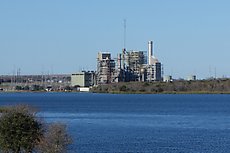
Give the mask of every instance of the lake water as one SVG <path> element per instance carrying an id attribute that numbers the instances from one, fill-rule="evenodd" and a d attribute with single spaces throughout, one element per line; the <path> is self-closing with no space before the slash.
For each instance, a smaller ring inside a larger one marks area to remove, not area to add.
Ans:
<path id="1" fill-rule="evenodd" d="M 154 152 L 159 153 L 214 153 L 229 152 L 230 148 L 230 95 L 167 95 L 162 94 L 156 95 L 143 95 L 137 94 L 133 95 L 113 94 L 74 93 L 73 93 L 0 93 L 0 105 L 23 104 L 29 104 L 38 107 L 40 111 L 39 115 L 43 117 L 48 122 L 62 122 L 67 124 L 69 132 L 73 136 L 74 144 L 70 146 L 69 152 L 96 152 L 100 153 L 115 152 L 143 152 L 150 153 Z"/>

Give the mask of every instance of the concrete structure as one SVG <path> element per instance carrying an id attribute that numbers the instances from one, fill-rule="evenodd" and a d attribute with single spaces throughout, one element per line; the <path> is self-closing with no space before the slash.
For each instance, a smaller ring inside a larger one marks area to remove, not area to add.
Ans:
<path id="1" fill-rule="evenodd" d="M 128 65 L 130 69 L 137 70 L 138 68 L 143 67 L 144 64 L 146 64 L 145 61 L 144 51 L 136 51 L 132 50 L 132 51 L 127 52 L 127 58 L 126 58 Z"/>
<path id="2" fill-rule="evenodd" d="M 95 83 L 95 73 L 91 71 L 90 73 L 90 71 L 88 72 L 83 71 L 81 72 L 75 73 L 71 75 L 71 86 L 89 87 L 94 85 Z"/>
<path id="3" fill-rule="evenodd" d="M 151 82 L 154 81 L 162 81 L 162 76 L 161 72 L 162 74 L 161 70 L 162 66 L 160 62 L 158 62 L 151 65 L 148 65 L 147 70 L 147 81 Z"/>
<path id="4" fill-rule="evenodd" d="M 148 43 L 148 58 L 147 73 L 147 81 L 151 82 L 154 81 L 162 81 L 162 65 L 155 56 L 154 58 L 153 55 L 153 43 L 154 42 L 150 41 Z"/>
<path id="5" fill-rule="evenodd" d="M 145 51 L 138 51 L 134 50 L 126 51 L 126 49 L 123 49 L 121 53 L 118 56 L 116 61 L 111 58 L 111 54 L 108 52 L 100 52 L 98 53 L 97 62 L 97 70 L 96 74 L 97 78 L 97 84 L 103 84 L 117 82 L 141 81 L 162 81 L 162 65 L 158 60 L 158 59 L 153 56 L 153 42 L 149 40 L 148 45 L 148 59 Z"/>
<path id="6" fill-rule="evenodd" d="M 153 49 L 153 41 L 149 41 L 148 44 L 148 65 L 152 65 Z"/>
<path id="7" fill-rule="evenodd" d="M 196 79 L 196 75 L 191 75 L 186 79 L 189 81 L 195 81 Z"/>
<path id="8" fill-rule="evenodd" d="M 81 92 L 89 92 L 90 90 L 90 88 L 86 87 L 80 87 L 79 90 Z"/>
<path id="9" fill-rule="evenodd" d="M 164 75 L 163 81 L 166 82 L 172 82 L 173 80 L 171 75 L 166 75 L 165 77 Z"/>
<path id="10" fill-rule="evenodd" d="M 110 83 L 115 81 L 115 61 L 111 59 L 111 54 L 107 52 L 100 52 L 98 53 L 97 62 L 97 84 L 103 84 Z"/>
<path id="11" fill-rule="evenodd" d="M 144 66 L 145 68 L 146 61 L 144 53 L 144 51 L 136 51 L 132 50 L 132 51 L 127 52 L 126 57 L 126 61 L 128 70 L 131 74 L 130 82 L 131 81 L 145 81 L 145 71 Z"/>

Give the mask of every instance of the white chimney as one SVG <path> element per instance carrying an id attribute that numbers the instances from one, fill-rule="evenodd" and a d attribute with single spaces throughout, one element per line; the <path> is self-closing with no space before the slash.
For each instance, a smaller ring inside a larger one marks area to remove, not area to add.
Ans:
<path id="1" fill-rule="evenodd" d="M 148 65 L 152 65 L 152 61 L 153 51 L 153 41 L 149 41 L 148 44 Z"/>

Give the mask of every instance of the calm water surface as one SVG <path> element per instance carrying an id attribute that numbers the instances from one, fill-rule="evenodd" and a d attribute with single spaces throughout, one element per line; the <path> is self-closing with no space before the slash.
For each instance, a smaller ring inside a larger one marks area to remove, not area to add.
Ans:
<path id="1" fill-rule="evenodd" d="M 179 152 L 192 153 L 214 153 L 229 152 L 230 148 L 230 95 L 139 95 L 127 95 L 105 94 L 81 93 L 0 93 L 0 105 L 23 104 L 29 104 L 38 107 L 40 111 L 39 115 L 45 118 L 46 122 L 62 122 L 66 123 L 71 134 L 74 140 L 74 144 L 70 146 L 69 152 L 138 152 L 175 153 Z"/>

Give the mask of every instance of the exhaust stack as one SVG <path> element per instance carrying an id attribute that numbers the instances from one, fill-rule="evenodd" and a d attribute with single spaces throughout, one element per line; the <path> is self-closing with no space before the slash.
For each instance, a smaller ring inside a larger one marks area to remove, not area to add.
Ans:
<path id="1" fill-rule="evenodd" d="M 152 55 L 153 57 L 153 41 L 149 41 L 148 44 L 148 65 L 152 65 L 153 61 L 151 60 L 153 60 Z"/>

